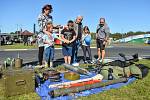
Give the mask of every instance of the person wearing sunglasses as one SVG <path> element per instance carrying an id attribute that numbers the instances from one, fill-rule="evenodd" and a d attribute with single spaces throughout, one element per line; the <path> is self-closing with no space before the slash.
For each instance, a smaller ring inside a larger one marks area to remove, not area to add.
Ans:
<path id="1" fill-rule="evenodd" d="M 110 29 L 109 28 L 105 21 L 105 18 L 100 18 L 99 23 L 96 30 L 96 36 L 97 50 L 98 57 L 97 61 L 104 63 L 102 62 L 104 62 L 105 52 L 105 47 L 107 42 L 109 38 Z"/>
<path id="2" fill-rule="evenodd" d="M 44 33 L 48 34 L 48 32 L 44 30 L 48 22 L 49 23 L 53 23 L 53 19 L 51 15 L 49 14 L 52 13 L 53 10 L 52 5 L 48 4 L 47 4 L 43 6 L 42 11 L 42 12 L 38 17 L 39 32 L 37 37 L 39 50 L 38 55 L 39 65 L 41 66 L 42 65 L 43 57 L 44 49 L 44 45 L 43 38 L 42 38 L 44 34 Z"/>

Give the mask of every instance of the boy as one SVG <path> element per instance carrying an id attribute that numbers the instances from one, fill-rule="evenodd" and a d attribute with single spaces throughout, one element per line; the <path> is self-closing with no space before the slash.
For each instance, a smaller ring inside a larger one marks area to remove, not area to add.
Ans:
<path id="1" fill-rule="evenodd" d="M 63 29 L 61 33 L 62 35 L 62 39 L 65 41 L 70 41 L 67 43 L 62 43 L 62 52 L 64 57 L 65 63 L 70 64 L 71 62 L 72 51 L 73 41 L 75 40 L 76 36 L 76 34 L 74 30 L 74 22 L 71 20 L 69 20 L 67 24 L 68 27 Z"/>

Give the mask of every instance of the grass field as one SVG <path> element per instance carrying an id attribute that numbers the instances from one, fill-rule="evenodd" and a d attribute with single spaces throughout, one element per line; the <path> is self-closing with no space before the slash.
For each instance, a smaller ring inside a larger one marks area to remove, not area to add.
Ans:
<path id="1" fill-rule="evenodd" d="M 31 46 L 31 45 L 26 46 L 25 47 L 23 43 L 16 43 L 12 45 L 6 45 L 0 46 L 0 49 L 37 49 L 38 48 L 37 44 L 35 44 Z M 112 45 L 116 46 L 114 45 L 121 46 L 134 46 L 138 47 L 145 46 L 150 46 L 149 44 L 142 44 L 138 45 L 137 43 L 133 44 L 135 43 L 111 43 L 110 45 L 114 46 Z M 91 45 L 91 47 L 96 47 L 96 40 L 92 40 Z M 61 48 L 61 45 L 55 45 L 55 48 Z M 107 46 L 108 46 L 108 45 L 107 44 Z"/>
<path id="2" fill-rule="evenodd" d="M 25 47 L 23 43 L 16 43 L 12 45 L 6 45 L 0 46 L 0 49 L 37 49 L 39 47 L 37 46 L 39 45 L 35 44 L 31 46 L 31 45 L 26 46 L 25 44 Z M 59 45 L 55 45 L 55 47 L 62 47 Z"/>
<path id="3" fill-rule="evenodd" d="M 6 45 L 0 46 L 1 49 L 33 49 L 38 48 L 38 46 L 34 44 L 35 45 L 30 46 L 32 45 L 24 46 L 24 44 L 22 43 L 16 43 L 12 45 Z"/>
<path id="4" fill-rule="evenodd" d="M 126 86 L 124 86 L 118 89 L 114 89 L 102 92 L 102 93 L 92 95 L 85 97 L 81 97 L 77 99 L 80 100 L 150 100 L 150 72 L 145 78 L 141 79 L 140 79 L 136 81 L 132 84 L 130 84 Z M 4 92 L 1 83 L 0 85 L 0 100 L 40 100 L 40 97 L 35 93 L 26 94 L 24 95 L 14 96 L 6 98 L 3 95 Z M 146 59 L 142 60 L 141 60 L 138 62 L 137 63 L 143 64 L 150 67 L 150 60 Z"/>
<path id="5" fill-rule="evenodd" d="M 0 49 L 37 49 L 39 47 L 37 46 L 39 45 L 35 44 L 31 46 L 31 45 L 26 46 L 25 47 L 23 43 L 16 43 L 12 45 L 6 45 L 0 46 Z M 93 41 L 92 40 L 91 46 L 94 47 L 97 45 L 95 43 L 97 42 Z M 61 48 L 61 45 L 55 45 L 55 48 Z"/>

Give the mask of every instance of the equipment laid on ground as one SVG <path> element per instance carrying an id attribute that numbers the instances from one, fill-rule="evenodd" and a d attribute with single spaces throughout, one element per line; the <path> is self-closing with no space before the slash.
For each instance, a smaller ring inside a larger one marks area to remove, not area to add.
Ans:
<path id="1" fill-rule="evenodd" d="M 108 63 L 108 65 L 113 66 L 117 66 L 122 67 L 126 66 L 124 67 L 131 65 L 135 62 L 139 61 L 138 56 L 138 54 L 137 53 L 131 56 L 127 57 L 126 58 L 125 54 L 121 53 L 119 53 L 119 56 L 123 58 L 123 60 L 115 60 L 111 62 Z"/>
<path id="2" fill-rule="evenodd" d="M 104 77 L 104 79 L 108 80 L 109 78 L 109 80 L 121 78 L 125 76 L 124 73 L 124 69 L 122 67 L 116 66 L 103 66 L 103 68 L 101 68 L 101 70 L 100 75 L 101 73 Z M 131 75 L 130 68 L 129 67 L 125 67 L 125 71 L 126 77 L 129 77 Z"/>
<path id="3" fill-rule="evenodd" d="M 76 72 L 80 74 L 87 75 L 89 75 L 91 73 L 87 70 L 79 67 L 75 67 L 69 64 L 63 64 L 63 66 L 69 70 Z"/>
<path id="4" fill-rule="evenodd" d="M 8 58 L 10 57 L 6 58 L 4 62 L 4 67 L 3 65 L 4 68 L 2 69 L 6 69 L 8 66 L 12 67 L 16 64 L 13 63 L 15 63 L 15 59 L 13 58 Z"/>
<path id="5" fill-rule="evenodd" d="M 101 69 L 103 66 L 102 62 L 100 62 L 98 61 L 96 65 L 96 68 L 94 68 L 95 73 L 100 74 L 101 70 Z"/>
<path id="6" fill-rule="evenodd" d="M 35 82 L 36 87 L 40 86 L 42 84 L 47 80 L 49 80 L 51 82 L 60 82 L 61 81 L 61 77 L 59 72 L 58 71 L 47 68 L 39 68 L 41 69 L 36 69 L 35 72 L 35 80 L 36 84 Z"/>
<path id="7" fill-rule="evenodd" d="M 108 63 L 107 67 L 106 65 L 101 68 L 101 70 L 100 75 L 101 73 L 104 77 L 104 79 L 109 79 L 110 77 L 110 76 L 115 79 L 121 78 L 123 77 L 127 78 L 133 76 L 137 78 L 142 78 L 144 77 L 143 72 L 146 75 L 148 72 L 148 68 L 145 66 L 142 67 L 141 65 L 133 63 L 137 61 L 138 61 L 138 54 L 133 55 L 132 58 L 133 59 L 127 59 L 127 58 L 123 53 L 119 53 L 119 54 L 123 59 L 123 61 L 120 61 L 118 60 Z"/>
<path id="8" fill-rule="evenodd" d="M 85 73 L 80 70 L 80 67 L 76 67 L 66 64 L 65 63 L 62 67 L 66 69 L 68 69 L 74 72 L 76 72 L 82 74 L 80 80 L 72 81 L 69 82 L 62 78 L 62 83 L 49 83 L 45 84 L 45 86 L 49 85 L 49 89 L 46 89 L 43 87 L 42 86 L 37 89 L 38 94 L 40 94 L 43 100 L 45 100 L 45 96 L 47 100 L 47 97 L 51 99 L 52 98 L 56 97 L 60 98 L 62 99 L 67 97 L 69 98 L 73 96 L 73 98 L 77 96 L 83 96 L 96 93 L 114 88 L 118 88 L 122 86 L 124 86 L 136 80 L 136 78 L 134 77 L 140 78 L 144 77 L 143 72 L 147 73 L 148 71 L 149 70 L 145 69 L 145 66 L 141 66 L 140 64 L 136 64 L 136 62 L 134 62 L 138 60 L 138 55 L 136 55 L 131 59 L 127 59 L 124 54 L 120 54 L 121 58 L 123 58 L 123 61 L 120 60 L 119 63 L 114 61 L 113 62 L 115 65 L 110 65 L 113 63 L 111 62 L 103 63 L 98 62 L 95 64 L 88 65 L 86 66 L 90 69 L 87 69 L 88 71 L 83 70 Z M 108 79 L 107 80 L 103 80 L 96 78 L 94 79 L 88 78 L 91 77 L 96 74 L 104 76 L 104 79 Z M 93 73 L 91 72 L 89 76 L 84 76 L 89 74 L 88 70 L 89 71 L 91 71 L 94 69 Z M 44 88 L 46 92 L 43 97 L 43 92 Z M 89 91 L 82 92 L 80 92 L 85 90 L 87 90 Z M 67 77 L 65 76 L 69 76 L 72 77 L 69 75 L 63 76 Z M 83 79 L 83 78 L 87 78 L 88 79 Z M 65 74 L 64 72 L 62 75 Z M 119 65 L 116 64 L 121 64 Z M 143 71 L 140 70 L 142 69 Z M 106 88 L 104 87 L 107 86 Z M 73 94 L 76 93 L 78 94 Z M 47 95 L 49 94 L 50 96 Z M 57 96 L 62 96 L 60 97 Z M 96 64 L 96 68 L 95 66 Z M 92 89 L 90 90 L 88 89 Z M 64 95 L 65 97 L 63 97 Z M 90 68 L 89 67 L 90 65 Z M 98 74 L 99 73 L 101 74 Z M 118 83 L 120 84 L 117 84 Z M 109 85 L 111 86 L 108 86 Z M 102 87 L 104 88 L 101 88 Z"/>
<path id="9" fill-rule="evenodd" d="M 46 81 L 48 79 L 52 82 L 56 82 L 60 81 L 61 75 L 60 77 L 60 73 L 54 70 L 45 70 L 47 71 L 43 72 L 43 77 Z"/>
<path id="10" fill-rule="evenodd" d="M 64 77 L 65 79 L 73 81 L 76 80 L 80 79 L 80 75 L 76 73 L 72 72 L 66 72 L 65 74 L 64 72 Z"/>
<path id="11" fill-rule="evenodd" d="M 12 96 L 22 94 L 26 94 L 34 91 L 35 87 L 35 78 L 34 71 L 30 69 L 26 70 L 28 69 L 24 70 L 26 69 L 21 69 L 19 70 L 5 70 L 2 72 L 2 76 L 0 80 L 2 81 L 2 83 L 5 97 L 6 96 Z"/>
<path id="12" fill-rule="evenodd" d="M 49 88 L 66 88 L 71 87 L 72 84 L 81 83 L 82 85 L 82 82 L 86 82 L 94 80 L 100 80 L 100 82 L 103 78 L 104 77 L 100 74 L 98 74 L 90 78 L 84 79 L 73 81 L 61 83 L 49 85 Z"/>
<path id="13" fill-rule="evenodd" d="M 109 80 L 105 82 L 100 82 L 92 84 L 90 84 L 82 86 L 76 87 L 66 88 L 62 88 L 50 91 L 49 94 L 52 98 L 60 96 L 67 95 L 71 93 L 75 93 L 80 92 L 86 90 L 97 88 L 104 87 L 108 85 L 116 84 L 117 83 L 125 82 L 128 80 L 125 78 L 122 78 L 114 80 Z"/>
<path id="14" fill-rule="evenodd" d="M 23 58 L 22 60 L 19 56 L 19 52 L 18 54 L 18 56 L 15 60 L 15 58 L 9 58 L 9 57 L 5 59 L 4 64 L 5 69 L 4 67 L 5 70 L 7 67 L 16 68 L 21 68 L 23 63 Z"/>
<path id="15" fill-rule="evenodd" d="M 16 58 L 15 61 L 15 68 L 21 68 L 22 67 L 23 59 L 19 58 Z"/>
<path id="16" fill-rule="evenodd" d="M 15 59 L 15 68 L 21 68 L 22 67 L 23 59 L 20 58 L 19 53 L 18 54 L 18 58 Z"/>

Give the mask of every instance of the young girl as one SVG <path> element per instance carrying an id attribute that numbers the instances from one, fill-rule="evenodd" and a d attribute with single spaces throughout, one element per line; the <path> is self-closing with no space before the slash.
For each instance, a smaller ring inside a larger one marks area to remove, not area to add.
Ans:
<path id="1" fill-rule="evenodd" d="M 88 27 L 89 26 L 85 26 L 83 29 L 82 40 L 82 48 L 84 56 L 84 63 L 88 63 L 87 59 L 86 58 L 86 52 L 88 52 L 90 63 L 92 63 L 92 58 L 90 46 L 91 40 L 91 36 L 90 31 Z"/>
<path id="2" fill-rule="evenodd" d="M 44 31 L 45 33 L 43 37 L 44 47 L 45 51 L 44 49 L 45 61 L 46 61 L 45 64 L 46 62 L 45 67 L 53 67 L 54 53 L 54 38 L 56 38 L 64 42 L 68 42 L 66 41 L 65 41 L 59 37 L 55 34 L 53 32 L 53 27 L 52 23 L 47 23 L 46 27 Z"/>

